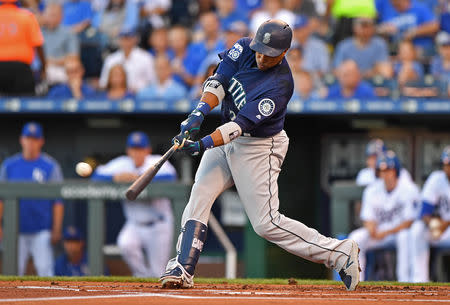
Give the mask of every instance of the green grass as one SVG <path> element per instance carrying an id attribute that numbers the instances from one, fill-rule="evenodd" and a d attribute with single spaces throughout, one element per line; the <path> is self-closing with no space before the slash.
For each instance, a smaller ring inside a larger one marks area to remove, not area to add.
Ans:
<path id="1" fill-rule="evenodd" d="M 0 281 L 43 281 L 54 282 L 69 281 L 104 282 L 119 282 L 142 283 L 155 283 L 159 280 L 155 278 L 142 278 L 109 276 L 73 277 L 49 277 L 27 276 L 4 276 L 0 275 Z M 288 279 L 256 279 L 250 278 L 246 279 L 242 278 L 236 279 L 212 278 L 196 278 L 194 282 L 201 284 L 239 284 L 246 285 L 244 284 L 253 285 L 288 285 Z M 360 285 L 365 286 L 446 286 L 450 286 L 450 283 L 438 283 L 434 282 L 428 283 L 410 283 L 388 282 L 381 281 L 379 282 L 361 282 Z M 295 279 L 298 285 L 342 285 L 342 283 L 338 281 L 307 279 Z"/>

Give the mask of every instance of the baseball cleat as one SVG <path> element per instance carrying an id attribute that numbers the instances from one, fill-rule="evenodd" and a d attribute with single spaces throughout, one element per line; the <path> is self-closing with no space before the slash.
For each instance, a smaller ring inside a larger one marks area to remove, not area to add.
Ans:
<path id="1" fill-rule="evenodd" d="M 339 273 L 341 279 L 349 292 L 355 290 L 360 281 L 360 273 L 361 269 L 360 269 L 358 256 L 360 251 L 356 242 L 352 240 L 352 248 L 349 256 L 345 264 Z"/>
<path id="2" fill-rule="evenodd" d="M 172 265 L 170 269 L 166 269 L 165 273 L 161 276 L 159 281 L 162 283 L 162 288 L 169 289 L 191 288 L 194 286 L 193 275 L 191 275 L 186 271 L 182 265 L 177 262 L 175 266 Z"/>

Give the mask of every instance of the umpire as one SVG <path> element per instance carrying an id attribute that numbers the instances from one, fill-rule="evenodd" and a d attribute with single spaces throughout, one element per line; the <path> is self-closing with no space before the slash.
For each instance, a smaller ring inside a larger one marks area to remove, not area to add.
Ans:
<path id="1" fill-rule="evenodd" d="M 35 94 L 35 84 L 32 71 L 30 65 L 32 62 L 35 50 L 41 62 L 41 73 L 45 76 L 45 58 L 42 46 L 44 41 L 38 22 L 33 14 L 29 11 L 18 7 L 16 0 L 0 0 L 0 95 L 13 96 L 25 95 L 29 96 Z"/>

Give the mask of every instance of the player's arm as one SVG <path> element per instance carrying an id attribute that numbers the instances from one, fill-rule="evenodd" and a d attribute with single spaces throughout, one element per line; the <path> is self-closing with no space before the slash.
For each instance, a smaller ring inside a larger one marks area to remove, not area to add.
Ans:
<path id="1" fill-rule="evenodd" d="M 61 238 L 62 227 L 64 214 L 64 206 L 62 202 L 58 201 L 53 204 L 53 214 L 52 233 L 51 240 L 53 244 L 56 244 Z"/>
<path id="2" fill-rule="evenodd" d="M 401 223 L 401 224 L 389 230 L 377 232 L 375 238 L 376 239 L 380 240 L 390 235 L 395 234 L 402 230 L 407 229 L 412 225 L 413 221 L 414 220 L 408 220 Z"/>
<path id="3" fill-rule="evenodd" d="M 368 231 L 371 238 L 375 238 L 377 231 L 377 223 L 374 221 L 364 221 L 363 224 L 364 226 Z"/>

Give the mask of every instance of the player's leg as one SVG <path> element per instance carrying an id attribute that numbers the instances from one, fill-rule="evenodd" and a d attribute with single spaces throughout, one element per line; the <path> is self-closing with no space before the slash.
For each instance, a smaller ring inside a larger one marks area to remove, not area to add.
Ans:
<path id="1" fill-rule="evenodd" d="M 430 256 L 429 235 L 429 231 L 425 223 L 421 220 L 416 220 L 412 225 L 410 229 L 410 238 L 409 242 L 411 251 L 411 262 L 412 282 L 429 282 L 429 264 Z"/>
<path id="2" fill-rule="evenodd" d="M 358 250 L 356 243 L 350 240 L 339 240 L 321 235 L 318 231 L 308 227 L 298 221 L 289 218 L 279 213 L 279 205 L 277 179 L 288 147 L 288 139 L 286 133 L 282 132 L 268 139 L 240 137 L 229 144 L 233 144 L 233 151 L 228 156 L 228 160 L 234 181 L 251 223 L 257 234 L 278 245 L 289 252 L 314 262 L 321 263 L 340 272 L 341 276 L 348 289 L 353 290 L 359 281 Z"/>
<path id="3" fill-rule="evenodd" d="M 33 258 L 33 262 L 39 276 L 54 276 L 54 256 L 51 241 L 51 232 L 47 230 L 44 230 L 34 234 L 31 244 L 31 254 Z"/>
<path id="4" fill-rule="evenodd" d="M 196 265 L 206 239 L 207 224 L 212 205 L 217 197 L 225 190 L 233 185 L 233 181 L 226 160 L 226 150 L 229 149 L 229 145 L 214 148 L 205 152 L 198 168 L 188 204 L 185 209 L 182 217 L 181 232 L 178 238 L 177 247 L 177 257 L 170 260 L 167 265 L 165 272 L 160 279 L 164 288 L 188 288 L 193 286 L 193 278 Z"/>
<path id="5" fill-rule="evenodd" d="M 411 260 L 410 256 L 411 256 L 409 241 L 410 241 L 410 233 L 411 233 L 409 229 L 405 229 L 400 231 L 395 234 L 396 250 L 396 272 L 397 280 L 401 282 L 408 282 L 412 281 L 412 276 L 410 276 L 410 265 L 409 261 Z"/>
<path id="6" fill-rule="evenodd" d="M 120 250 L 123 258 L 129 267 L 134 277 L 146 277 L 149 275 L 147 263 L 146 265 L 143 251 L 143 247 L 140 236 L 139 231 L 138 225 L 133 224 L 127 221 L 124 226 L 121 230 L 118 236 L 117 243 Z"/>
<path id="7" fill-rule="evenodd" d="M 362 227 L 351 232 L 348 238 L 355 241 L 358 245 L 360 250 L 359 257 L 359 262 L 361 270 L 360 275 L 360 281 L 364 281 L 365 279 L 366 265 L 366 256 L 369 244 L 370 239 L 370 235 L 368 230 L 366 228 Z"/>
<path id="8" fill-rule="evenodd" d="M 23 276 L 25 274 L 27 262 L 31 252 L 31 238 L 30 234 L 19 234 L 18 241 L 18 274 L 19 276 Z"/>
<path id="9" fill-rule="evenodd" d="M 156 223 L 148 229 L 143 237 L 144 248 L 146 249 L 147 259 L 149 266 L 149 277 L 158 277 L 164 272 L 167 261 L 169 260 L 172 248 L 174 226 L 173 221 L 173 217 L 165 217 L 164 220 L 160 221 Z"/>

